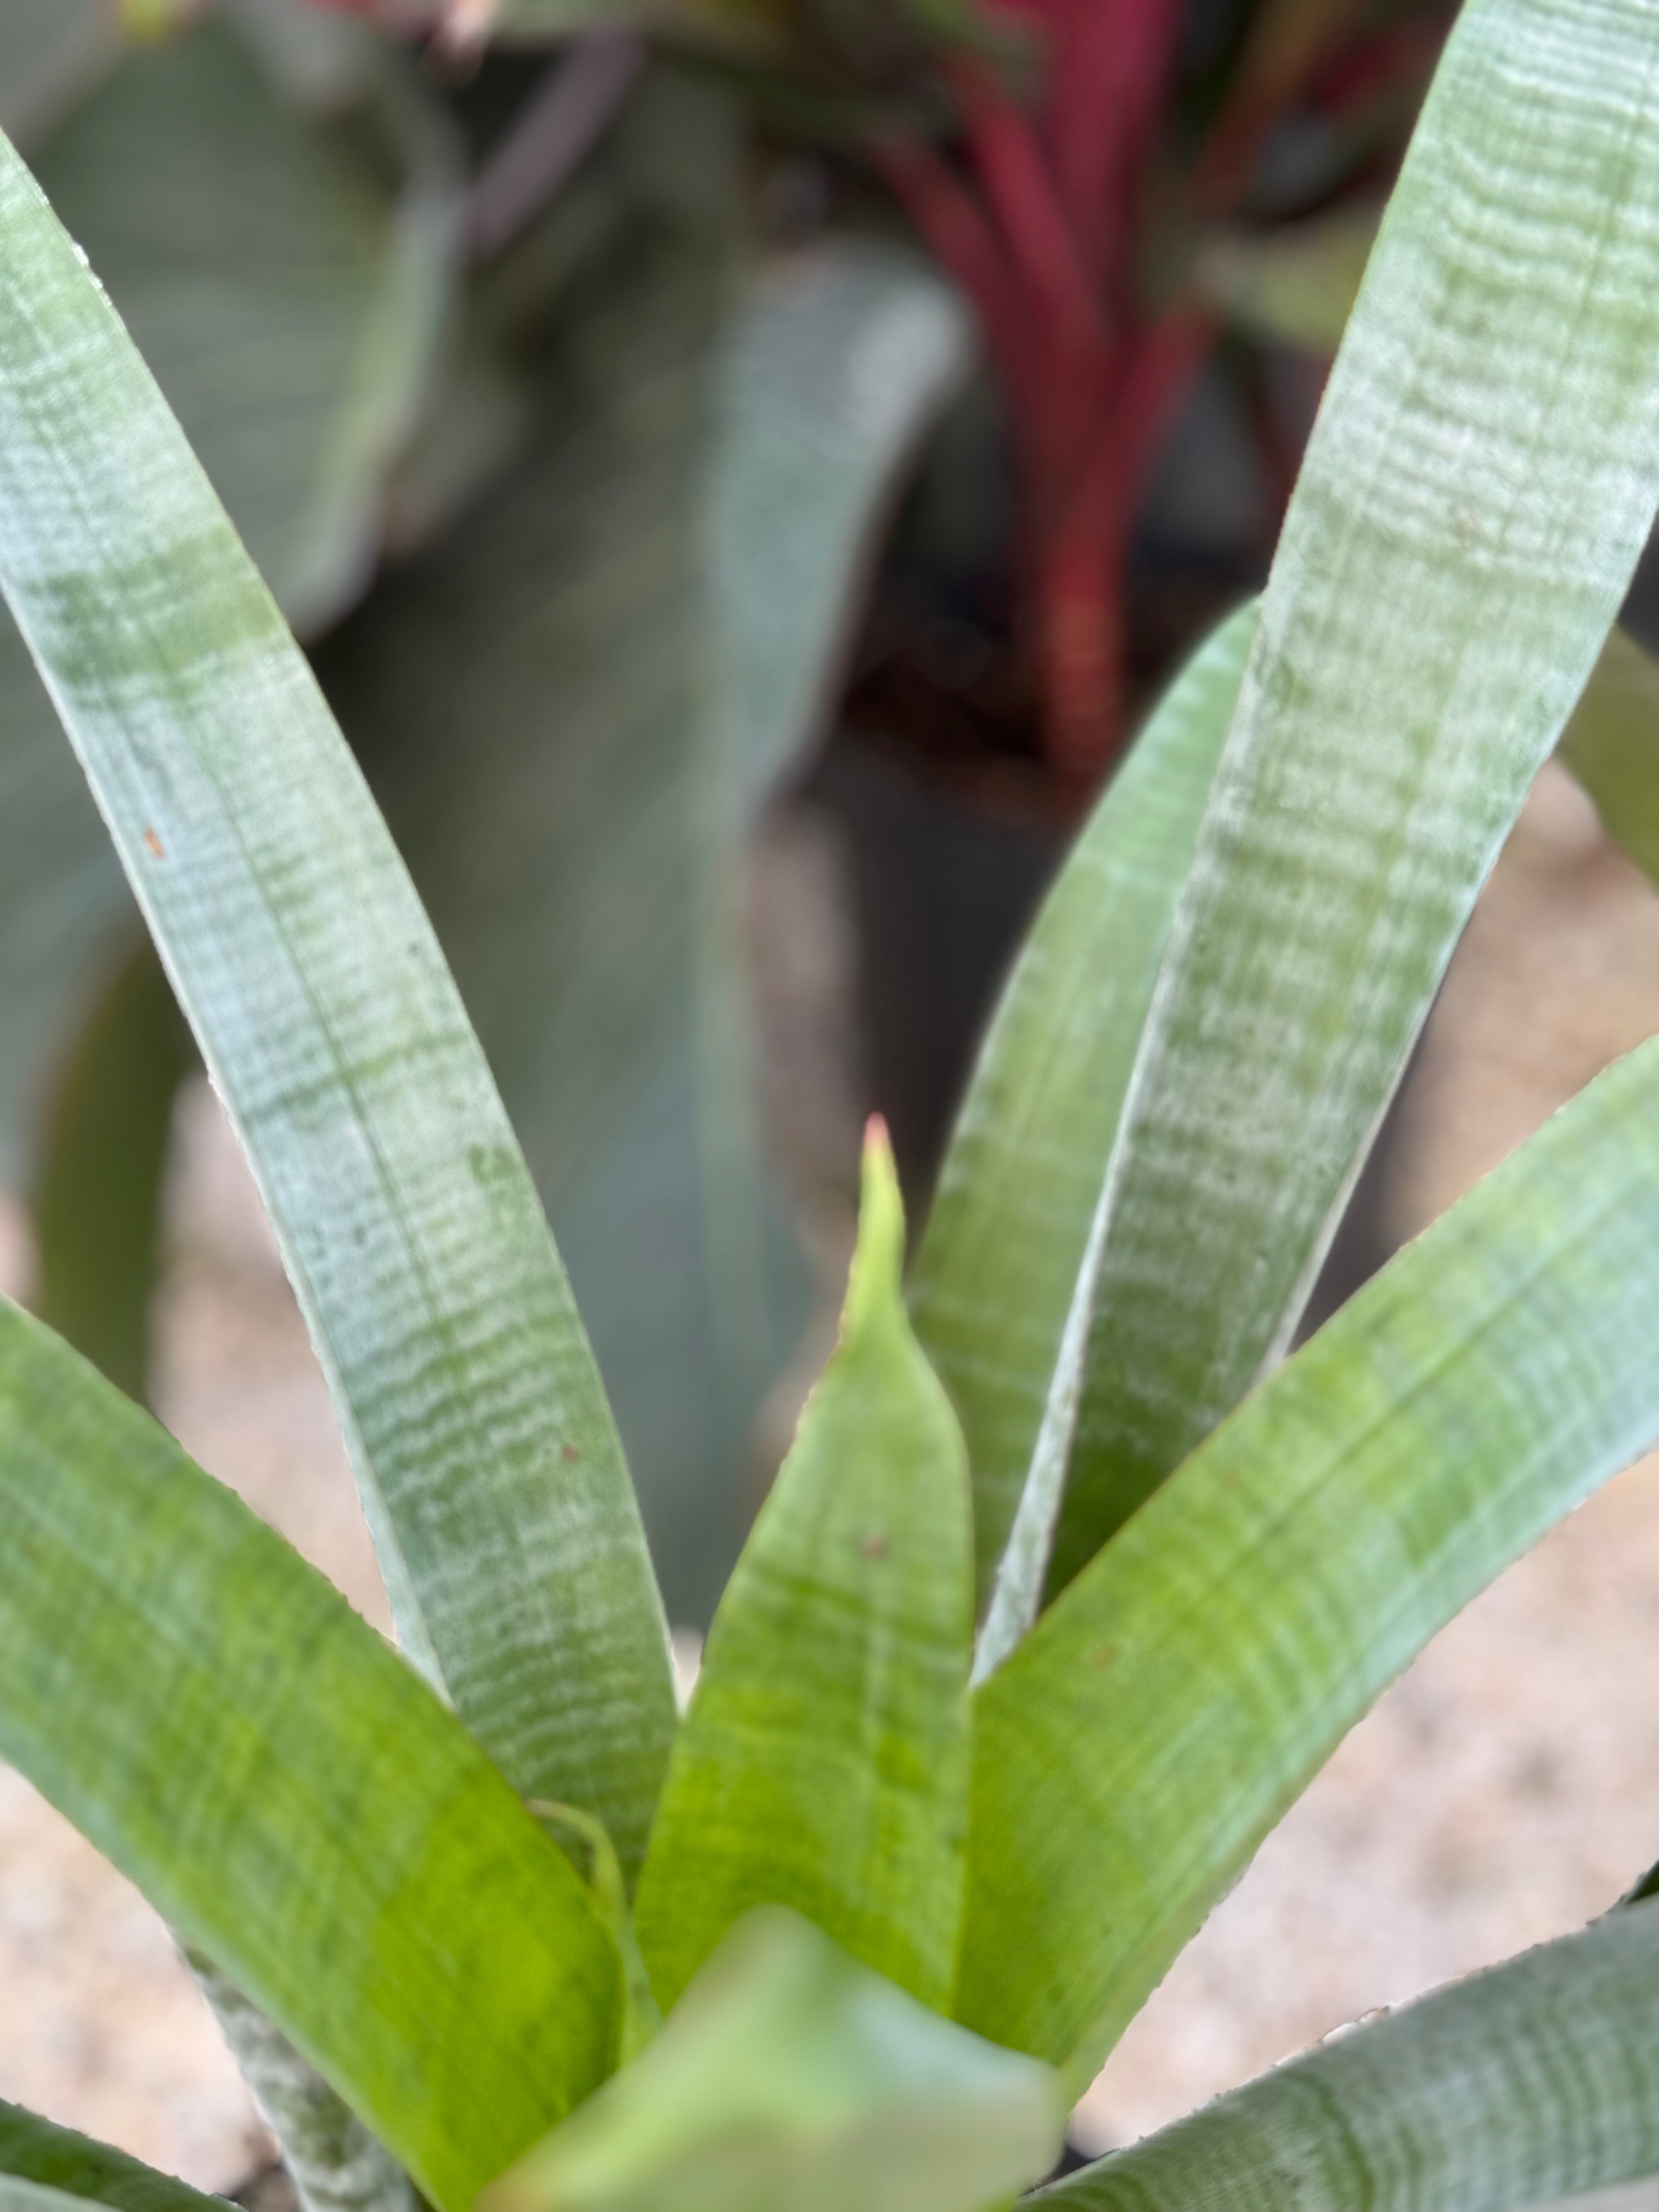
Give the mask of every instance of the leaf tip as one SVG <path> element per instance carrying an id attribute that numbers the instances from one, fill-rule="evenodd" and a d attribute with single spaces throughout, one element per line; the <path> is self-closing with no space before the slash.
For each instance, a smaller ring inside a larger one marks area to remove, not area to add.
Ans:
<path id="1" fill-rule="evenodd" d="M 871 1115 L 866 1127 L 862 1161 L 859 1227 L 843 1316 L 842 1337 L 852 1335 L 877 1311 L 896 1304 L 900 1295 L 905 1244 L 904 1210 L 891 1142 L 884 1119 L 878 1114 Z"/>

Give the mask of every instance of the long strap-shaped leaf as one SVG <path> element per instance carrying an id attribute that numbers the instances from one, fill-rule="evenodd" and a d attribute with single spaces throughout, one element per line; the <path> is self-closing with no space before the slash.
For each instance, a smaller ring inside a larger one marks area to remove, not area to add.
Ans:
<path id="1" fill-rule="evenodd" d="M 1055 1580 L 1068 1578 L 1228 1410 L 1285 1341 L 1334 1220 L 1495 852 L 1595 662 L 1659 498 L 1659 13 L 1645 0 L 1469 0 L 1445 50 L 1309 445 L 1108 1176 L 1103 1265 L 1069 1494 L 1055 1548 Z"/>
<path id="2" fill-rule="evenodd" d="M 131 343 L 14 153 L 0 149 L 0 580 L 75 743 L 220 1090 L 236 1118 L 332 1385 L 403 1639 L 520 1790 L 580 1803 L 606 1820 L 626 1865 L 637 1865 L 673 1722 L 662 1617 L 620 1448 L 568 1285 L 495 1088 L 413 890 L 311 676 Z"/>
<path id="3" fill-rule="evenodd" d="M 1187 665 L 1158 708 L 1066 860 L 1002 996 L 947 1153 L 914 1273 L 910 1302 L 916 1333 L 948 1389 L 963 1425 L 973 1475 L 978 1595 L 983 1610 L 1014 1521 L 1047 1407 L 1064 1388 L 1054 1374 L 1068 1310 L 1076 1304 L 1086 1326 L 1090 1299 L 1077 1293 L 1090 1228 L 1164 945 L 1233 708 L 1256 616 L 1252 605 L 1222 626 Z M 1029 1603 L 1038 1595 L 1048 1558 L 1045 1539 L 1018 1583 Z"/>
<path id="4" fill-rule="evenodd" d="M 1439 1627 L 1558 1518 L 1659 1433 L 1659 1041 L 1610 1069 L 1401 1255 L 1235 1413 L 1120 1532 L 976 1696 L 969 1902 L 957 2011 L 969 2026 L 1087 2076 L 1229 1882 L 1348 1728 Z"/>
<path id="5" fill-rule="evenodd" d="M 597 2084 L 614 2055 L 621 1998 L 618 1958 L 576 1874 L 452 1714 L 328 1585 L 227 1490 L 195 1468 L 161 1429 L 41 1326 L 7 1304 L 0 1310 L 0 1751 L 133 1880 L 177 1929 L 210 1954 L 371 2125 L 444 2212 L 468 2212 L 476 2192 Z"/>
<path id="6" fill-rule="evenodd" d="M 1063 2212 L 1264 2212 L 1264 2208 L 1319 2207 L 1319 2212 L 1506 2212 L 1659 2172 L 1659 1905 L 1648 1904 L 1536 1950 L 1331 2041 L 1166 2129 L 1041 2192 L 1037 2203 Z"/>
<path id="7" fill-rule="evenodd" d="M 196 1060 L 190 1038 L 152 945 L 135 927 L 131 951 L 83 1012 L 61 1064 L 45 1123 L 31 1214 L 39 1257 L 34 1310 L 128 1395 L 144 1402 L 148 1386 L 150 1310 L 157 1267 L 162 1192 L 175 1098 Z"/>
<path id="8" fill-rule="evenodd" d="M 18 2191 L 27 2189 L 45 2197 L 53 2193 L 68 2203 L 92 2201 L 122 2212 L 217 2212 L 220 2203 L 147 2166 L 122 2151 L 46 2120 L 22 2108 L 0 2100 L 0 2212 L 28 2212 Z"/>
<path id="9" fill-rule="evenodd" d="M 981 1610 L 990 1605 L 975 1663 L 989 1673 L 1028 1626 L 1038 1607 L 1071 1435 L 1099 1251 L 1088 1234 L 1161 955 L 1237 692 L 1256 615 L 1253 602 L 1212 635 L 1176 680 L 1068 857 L 1004 991 L 957 1122 L 911 1284 L 914 1325 L 962 1417 L 974 1480 Z M 1611 836 L 1649 872 L 1659 876 L 1659 664 L 1615 626 L 1557 750 L 1596 802 Z"/>
<path id="10" fill-rule="evenodd" d="M 0 2170 L 0 2212 L 79 2212 L 85 2200 L 59 2190 L 9 2175 Z M 176 2197 L 171 2197 L 159 2191 L 151 2201 L 155 2212 L 212 2212 L 213 2201 L 180 2185 Z"/>
<path id="11" fill-rule="evenodd" d="M 639 1937 L 660 2002 L 670 2006 L 738 1916 L 761 1903 L 793 1905 L 865 1962 L 941 2011 L 949 2004 L 961 1930 L 969 1778 L 969 1662 L 972 1626 L 970 1502 L 962 1437 L 945 1397 L 911 1334 L 900 1293 L 904 1218 L 890 1149 L 878 1124 L 866 1144 L 860 1237 L 837 1349 L 806 1407 L 797 1438 L 745 1547 L 711 1629 L 701 1676 L 676 1743 L 639 1894 Z"/>
<path id="12" fill-rule="evenodd" d="M 303 2212 L 420 2212 L 420 2198 L 409 2178 L 377 2137 L 275 2026 L 200 1952 L 188 1954 L 192 1973 L 276 2142 Z"/>

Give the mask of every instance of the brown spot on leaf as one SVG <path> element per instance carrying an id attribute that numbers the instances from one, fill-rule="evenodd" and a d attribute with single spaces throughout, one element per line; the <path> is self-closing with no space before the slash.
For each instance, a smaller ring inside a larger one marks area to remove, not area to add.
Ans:
<path id="1" fill-rule="evenodd" d="M 575 1463 L 579 1459 L 580 1455 L 578 1449 L 574 1444 L 567 1443 L 562 1448 L 562 1456 L 567 1463 Z"/>
<path id="2" fill-rule="evenodd" d="M 860 1549 L 865 1559 L 877 1560 L 886 1557 L 889 1548 L 888 1540 L 884 1534 L 879 1532 L 872 1532 L 865 1536 L 861 1541 Z"/>
<path id="3" fill-rule="evenodd" d="M 154 858 L 159 860 L 165 857 L 165 848 L 160 836 L 153 827 L 146 827 L 143 834 L 143 842 L 147 849 Z"/>
<path id="4" fill-rule="evenodd" d="M 1096 1668 L 1103 1669 L 1115 1662 L 1118 1656 L 1118 1648 L 1113 1644 L 1106 1644 L 1097 1650 L 1093 1656 L 1093 1663 Z"/>

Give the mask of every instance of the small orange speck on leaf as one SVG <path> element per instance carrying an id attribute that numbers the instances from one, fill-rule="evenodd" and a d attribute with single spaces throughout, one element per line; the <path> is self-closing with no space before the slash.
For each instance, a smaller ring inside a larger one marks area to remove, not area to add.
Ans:
<path id="1" fill-rule="evenodd" d="M 1104 1668 L 1111 1665 L 1119 1656 L 1116 1645 L 1108 1644 L 1101 1647 L 1093 1654 L 1093 1664 L 1099 1668 Z"/>
<path id="2" fill-rule="evenodd" d="M 575 1463 L 580 1456 L 578 1448 L 572 1443 L 567 1443 L 562 1448 L 562 1456 L 567 1463 Z"/>
<path id="3" fill-rule="evenodd" d="M 154 827 L 146 827 L 143 834 L 144 845 L 153 857 L 159 860 L 165 857 L 165 848 L 161 839 Z"/>
<path id="4" fill-rule="evenodd" d="M 867 1559 L 877 1560 L 885 1557 L 889 1548 L 887 1537 L 879 1532 L 872 1532 L 863 1538 L 860 1547 L 862 1553 Z"/>

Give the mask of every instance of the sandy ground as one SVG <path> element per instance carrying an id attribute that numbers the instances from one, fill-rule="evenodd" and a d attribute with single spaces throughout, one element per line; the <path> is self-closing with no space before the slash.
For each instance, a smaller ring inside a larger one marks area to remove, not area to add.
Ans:
<path id="1" fill-rule="evenodd" d="M 1570 1929 L 1609 1905 L 1659 1850 L 1659 1462 L 1646 1462 L 1607 1488 L 1455 1622 L 1353 1734 L 1152 2001 L 1079 2113 L 1079 2134 L 1095 2145 L 1127 2139 L 1358 2015 Z M 1454 967 L 1407 1103 L 1402 1143 L 1384 1196 L 1391 1231 L 1411 1234 L 1610 1059 L 1659 1028 L 1659 900 L 1606 846 L 1577 793 L 1552 772 L 1534 795 Z M 205 2187 L 228 2187 L 262 2154 L 258 2120 L 210 2022 L 155 1917 L 21 1782 L 0 1770 L 0 2093 L 109 2138 Z M 210 1098 L 197 1092 L 182 1117 L 162 1336 L 162 1411 L 187 1446 L 331 1574 L 358 1607 L 384 1625 L 386 1609 L 323 1388 L 237 1154 Z M 0 1219 L 0 1272 L 15 1285 L 27 1268 L 14 1219 Z"/>

